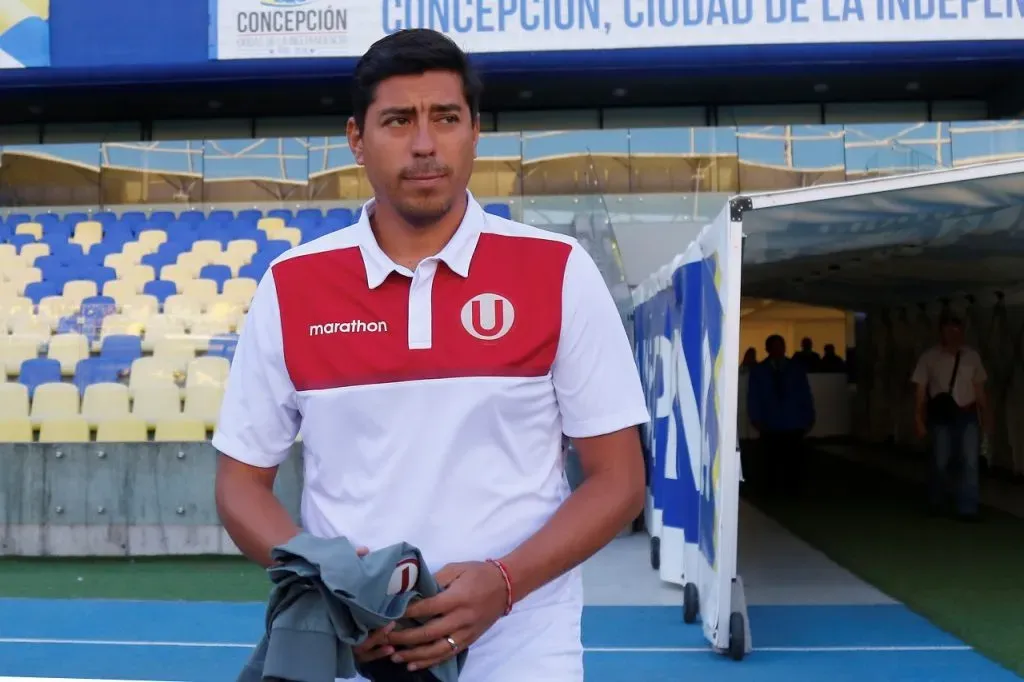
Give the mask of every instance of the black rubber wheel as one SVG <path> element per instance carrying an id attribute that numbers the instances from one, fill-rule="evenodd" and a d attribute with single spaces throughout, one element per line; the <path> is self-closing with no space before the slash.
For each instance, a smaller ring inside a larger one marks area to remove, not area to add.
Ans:
<path id="1" fill-rule="evenodd" d="M 728 653 L 729 657 L 736 661 L 741 661 L 744 657 L 746 652 L 745 631 L 745 620 L 742 614 L 738 612 L 735 612 L 730 615 L 729 626 L 729 642 Z"/>
<path id="2" fill-rule="evenodd" d="M 660 566 L 660 537 L 653 536 L 650 540 L 650 559 L 651 567 L 655 570 L 659 570 Z"/>
<path id="3" fill-rule="evenodd" d="M 699 611 L 699 593 L 696 585 L 692 583 L 686 583 L 684 587 L 684 612 L 683 619 L 685 623 L 690 624 L 696 622 Z"/>

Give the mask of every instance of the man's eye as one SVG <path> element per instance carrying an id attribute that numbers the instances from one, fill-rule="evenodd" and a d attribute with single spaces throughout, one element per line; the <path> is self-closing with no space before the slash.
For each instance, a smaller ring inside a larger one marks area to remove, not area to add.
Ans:
<path id="1" fill-rule="evenodd" d="M 387 126 L 392 126 L 403 125 L 408 123 L 408 119 L 403 117 L 397 117 L 395 118 L 389 119 L 386 123 Z"/>

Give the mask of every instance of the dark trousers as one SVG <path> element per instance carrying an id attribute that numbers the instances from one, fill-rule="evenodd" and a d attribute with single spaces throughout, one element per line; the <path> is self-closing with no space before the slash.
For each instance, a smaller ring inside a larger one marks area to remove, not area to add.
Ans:
<path id="1" fill-rule="evenodd" d="M 980 433 L 978 417 L 975 412 L 965 412 L 948 424 L 929 423 L 928 427 L 931 443 L 931 462 L 929 482 L 929 503 L 936 512 L 947 500 L 951 481 L 957 513 L 966 516 L 972 516 L 978 512 L 979 500 L 979 467 Z"/>
<path id="2" fill-rule="evenodd" d="M 805 473 L 806 453 L 805 432 L 801 430 L 773 431 L 766 430 L 761 433 L 756 446 L 756 461 L 754 468 L 755 488 L 767 494 L 792 496 L 801 493 Z"/>

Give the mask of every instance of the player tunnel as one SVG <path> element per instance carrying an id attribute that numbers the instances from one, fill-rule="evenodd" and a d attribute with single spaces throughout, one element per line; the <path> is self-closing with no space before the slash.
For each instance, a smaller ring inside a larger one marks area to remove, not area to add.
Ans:
<path id="1" fill-rule="evenodd" d="M 741 340 L 741 354 L 753 347 L 763 356 L 763 339 L 749 333 L 753 330 L 787 332 L 795 344 L 816 330 L 847 354 L 845 371 L 817 371 L 810 376 L 818 416 L 812 439 L 850 438 L 863 445 L 914 449 L 922 446 L 914 432 L 912 372 L 921 353 L 937 342 L 939 321 L 946 311 L 965 321 L 967 343 L 980 353 L 987 371 L 995 427 L 984 454 L 991 469 L 1018 475 L 1024 474 L 1024 345 L 1024 163 L 1015 161 L 736 198 L 732 202 L 734 214 L 740 213 L 745 236 L 743 277 L 744 317 L 750 320 Z M 797 303 L 776 325 L 754 324 L 763 300 Z M 740 436 L 753 436 L 745 409 L 741 384 Z"/>

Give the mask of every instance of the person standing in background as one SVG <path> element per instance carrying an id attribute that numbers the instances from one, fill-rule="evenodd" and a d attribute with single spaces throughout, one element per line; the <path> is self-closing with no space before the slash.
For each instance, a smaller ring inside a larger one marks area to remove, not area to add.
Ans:
<path id="1" fill-rule="evenodd" d="M 748 413 L 752 424 L 760 434 L 756 474 L 772 493 L 784 490 L 790 494 L 799 494 L 805 467 L 805 437 L 813 427 L 816 418 L 813 399 L 806 371 L 800 362 L 786 358 L 786 342 L 780 335 L 771 335 L 766 341 L 767 358 L 751 369 L 748 390 Z"/>
<path id="2" fill-rule="evenodd" d="M 915 401 L 915 425 L 918 438 L 929 439 L 932 459 L 929 482 L 929 507 L 932 514 L 939 514 L 945 498 L 947 475 L 951 463 L 958 463 L 958 484 L 955 497 L 958 516 L 963 520 L 977 520 L 979 500 L 979 462 L 982 428 L 987 433 L 991 432 L 991 417 L 985 386 L 987 374 L 979 353 L 964 343 L 964 324 L 958 317 L 945 316 L 940 323 L 940 343 L 924 352 L 919 359 L 911 379 L 916 386 Z"/>

